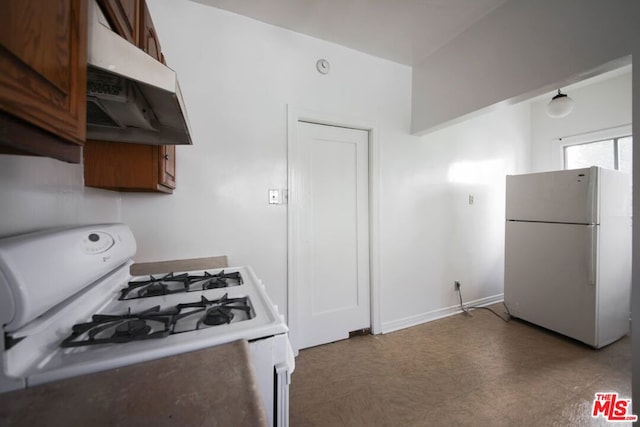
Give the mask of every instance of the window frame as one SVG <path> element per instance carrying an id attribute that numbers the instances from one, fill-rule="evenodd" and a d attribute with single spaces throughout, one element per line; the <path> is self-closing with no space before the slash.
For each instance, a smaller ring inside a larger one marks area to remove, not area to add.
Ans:
<path id="1" fill-rule="evenodd" d="M 560 165 L 563 170 L 567 170 L 566 147 L 594 143 L 609 140 L 613 140 L 614 159 L 614 166 L 617 171 L 619 167 L 619 147 L 618 142 L 620 138 L 633 137 L 632 128 L 632 124 L 627 125 L 619 126 L 592 132 L 588 132 L 570 136 L 558 138 L 560 153 Z"/>

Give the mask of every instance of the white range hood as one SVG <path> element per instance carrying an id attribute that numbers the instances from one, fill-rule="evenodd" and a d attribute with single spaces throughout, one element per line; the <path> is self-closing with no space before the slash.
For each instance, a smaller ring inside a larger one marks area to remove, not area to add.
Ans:
<path id="1" fill-rule="evenodd" d="M 152 144 L 192 144 L 190 127 L 176 73 L 112 31 L 98 6 L 94 1 L 90 1 L 88 13 L 87 128 L 87 138 L 97 140 Z"/>

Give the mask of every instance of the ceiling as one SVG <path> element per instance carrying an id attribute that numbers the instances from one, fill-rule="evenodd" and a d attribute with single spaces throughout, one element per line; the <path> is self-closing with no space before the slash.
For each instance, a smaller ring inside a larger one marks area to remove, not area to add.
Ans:
<path id="1" fill-rule="evenodd" d="M 192 0 L 199 3 L 223 9 L 274 25 L 345 46 L 402 64 L 415 65 L 456 37 L 497 7 L 503 4 L 508 0 Z"/>

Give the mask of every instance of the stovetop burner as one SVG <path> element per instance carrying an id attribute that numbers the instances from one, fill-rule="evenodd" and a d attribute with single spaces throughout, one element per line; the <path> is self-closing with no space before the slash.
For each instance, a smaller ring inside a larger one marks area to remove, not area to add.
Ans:
<path id="1" fill-rule="evenodd" d="M 203 274 L 195 274 L 183 273 L 181 274 L 169 273 L 161 277 L 149 276 L 148 280 L 140 280 L 130 281 L 127 287 L 122 289 L 120 295 L 119 300 L 125 300 L 150 297 L 180 293 L 200 291 L 211 289 L 242 285 L 244 280 L 239 272 L 233 272 L 227 273 L 223 270 L 216 274 L 213 274 L 205 271 Z"/>
<path id="2" fill-rule="evenodd" d="M 126 314 L 113 315 L 95 314 L 90 322 L 77 324 L 72 327 L 72 334 L 62 342 L 61 347 L 74 347 L 113 343 L 124 343 L 141 340 L 163 338 L 173 334 L 183 333 L 200 329 L 217 326 L 250 319 L 254 317 L 248 297 L 230 298 L 225 294 L 221 298 L 214 300 L 209 300 L 202 295 L 199 301 L 188 303 L 181 303 L 167 309 L 162 310 L 160 306 L 156 306 L 138 313 L 131 313 L 130 308 Z M 235 315 L 240 312 L 242 316 Z"/>
<path id="3" fill-rule="evenodd" d="M 245 313 L 245 316 L 251 316 L 251 306 L 249 305 L 247 297 L 237 298 L 229 298 L 226 293 L 223 297 L 213 303 L 203 296 L 199 302 L 182 304 L 177 306 L 182 312 L 175 316 L 174 328 L 174 332 L 183 332 L 179 329 L 185 326 L 186 322 L 179 323 L 182 319 L 193 318 L 193 315 L 200 314 L 192 328 L 197 329 L 201 329 L 202 325 L 209 326 L 214 326 L 231 323 L 236 317 L 233 310 L 238 310 Z"/>
<path id="4" fill-rule="evenodd" d="M 230 323 L 234 316 L 234 313 L 230 309 L 224 308 L 215 308 L 208 311 L 199 322 L 203 323 L 210 326 L 221 325 L 221 324 Z"/>
<path id="5" fill-rule="evenodd" d="M 135 337 L 139 336 L 146 335 L 151 331 L 151 327 L 143 319 L 135 319 L 133 320 L 129 320 L 120 324 L 116 327 L 114 332 L 113 337 Z"/>
<path id="6" fill-rule="evenodd" d="M 161 307 L 157 306 L 138 313 L 131 313 L 130 309 L 126 314 L 116 315 L 107 315 L 97 314 L 92 317 L 92 321 L 84 323 L 77 324 L 72 327 L 72 334 L 62 342 L 61 347 L 70 347 L 111 343 L 123 343 L 138 340 L 167 337 L 171 332 L 171 325 L 172 313 L 159 311 Z M 86 335 L 86 339 L 78 342 L 79 338 Z"/>

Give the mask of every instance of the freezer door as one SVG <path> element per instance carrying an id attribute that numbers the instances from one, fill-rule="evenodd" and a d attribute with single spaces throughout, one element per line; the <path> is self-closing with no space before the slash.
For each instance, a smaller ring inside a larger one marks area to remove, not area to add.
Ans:
<path id="1" fill-rule="evenodd" d="M 506 183 L 506 216 L 507 220 L 589 224 L 597 224 L 597 190 L 598 168 L 593 168 L 507 176 Z"/>
<path id="2" fill-rule="evenodd" d="M 598 226 L 519 222 L 508 221 L 506 225 L 505 270 L 505 302 L 513 316 L 568 336 L 593 346 L 597 348 L 596 295 L 596 255 Z"/>

